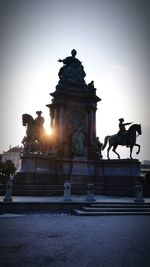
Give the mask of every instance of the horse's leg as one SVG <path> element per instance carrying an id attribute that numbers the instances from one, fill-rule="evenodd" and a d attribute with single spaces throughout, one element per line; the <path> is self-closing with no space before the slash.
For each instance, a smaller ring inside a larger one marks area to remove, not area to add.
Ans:
<path id="1" fill-rule="evenodd" d="M 132 160 L 132 157 L 133 145 L 130 145 L 130 157 Z"/>
<path id="2" fill-rule="evenodd" d="M 135 153 L 138 155 L 140 151 L 140 145 L 139 144 L 135 144 L 133 145 L 138 147 L 138 151 Z"/>
<path id="3" fill-rule="evenodd" d="M 109 143 L 109 146 L 107 150 L 107 158 L 110 159 L 109 154 L 110 148 L 111 150 L 111 145 Z"/>
<path id="4" fill-rule="evenodd" d="M 120 155 L 116 152 L 116 149 L 118 145 L 114 145 L 112 150 L 118 157 L 118 159 L 120 159 Z"/>

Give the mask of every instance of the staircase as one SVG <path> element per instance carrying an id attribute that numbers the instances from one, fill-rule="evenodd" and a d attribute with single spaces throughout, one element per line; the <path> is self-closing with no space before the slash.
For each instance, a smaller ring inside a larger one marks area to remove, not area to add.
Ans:
<path id="1" fill-rule="evenodd" d="M 74 212 L 75 215 L 82 216 L 92 216 L 97 215 L 95 216 L 102 215 L 150 215 L 150 203 L 116 203 L 112 202 L 114 203 L 93 203 L 88 205 L 90 206 L 86 206 L 79 209 L 75 209 Z"/>

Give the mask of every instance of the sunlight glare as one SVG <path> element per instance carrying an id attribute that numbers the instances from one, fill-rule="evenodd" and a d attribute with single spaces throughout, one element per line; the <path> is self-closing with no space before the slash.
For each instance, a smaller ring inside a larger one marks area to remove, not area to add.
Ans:
<path id="1" fill-rule="evenodd" d="M 45 129 L 46 131 L 47 136 L 48 135 L 52 135 L 53 131 L 50 127 L 49 129 Z"/>

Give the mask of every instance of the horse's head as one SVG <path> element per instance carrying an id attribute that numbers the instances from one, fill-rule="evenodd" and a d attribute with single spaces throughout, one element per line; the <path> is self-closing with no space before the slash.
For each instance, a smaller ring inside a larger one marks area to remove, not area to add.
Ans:
<path id="1" fill-rule="evenodd" d="M 22 122 L 23 126 L 25 126 L 30 123 L 34 123 L 34 120 L 32 116 L 28 114 L 26 114 L 26 113 L 22 115 Z"/>
<path id="2" fill-rule="evenodd" d="M 137 124 L 137 131 L 140 136 L 142 134 L 141 125 L 142 124 Z"/>
<path id="3" fill-rule="evenodd" d="M 142 134 L 141 125 L 142 124 L 134 124 L 132 125 L 131 125 L 128 131 L 129 133 L 136 132 L 140 135 Z"/>

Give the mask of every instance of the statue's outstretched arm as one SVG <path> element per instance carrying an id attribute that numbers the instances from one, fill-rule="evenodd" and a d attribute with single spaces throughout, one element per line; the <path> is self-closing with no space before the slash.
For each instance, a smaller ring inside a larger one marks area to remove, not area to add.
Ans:
<path id="1" fill-rule="evenodd" d="M 124 123 L 124 126 L 132 124 L 134 122 L 130 122 L 128 123 Z"/>

